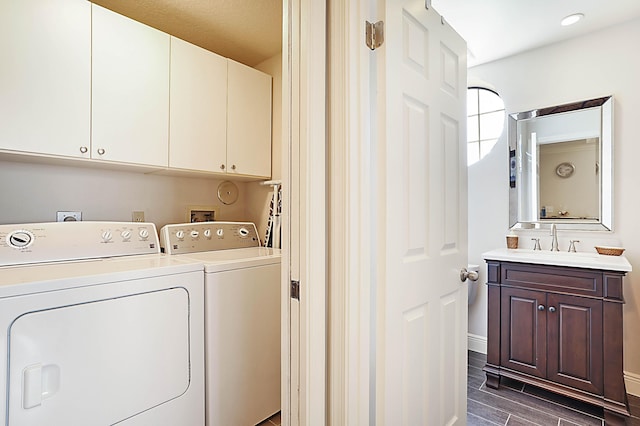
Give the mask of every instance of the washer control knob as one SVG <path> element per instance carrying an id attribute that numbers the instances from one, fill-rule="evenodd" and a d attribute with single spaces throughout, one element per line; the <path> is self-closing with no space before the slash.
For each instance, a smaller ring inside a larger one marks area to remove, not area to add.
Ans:
<path id="1" fill-rule="evenodd" d="M 179 240 L 183 240 L 184 238 L 184 232 L 183 230 L 179 230 L 176 232 L 176 236 Z"/>
<path id="2" fill-rule="evenodd" d="M 16 248 L 24 248 L 30 245 L 33 241 L 33 236 L 29 231 L 20 230 L 12 233 L 8 236 L 7 240 L 10 246 Z"/>
<path id="3" fill-rule="evenodd" d="M 203 231 L 203 235 L 208 239 L 210 239 L 212 235 L 212 233 L 210 229 L 206 229 Z"/>
<path id="4" fill-rule="evenodd" d="M 245 236 L 246 238 L 249 234 L 249 230 L 243 227 L 238 230 L 239 235 L 244 238 Z"/>
<path id="5" fill-rule="evenodd" d="M 149 236 L 149 231 L 145 228 L 143 228 L 139 230 L 139 236 L 142 240 L 146 240 Z"/>
<path id="6" fill-rule="evenodd" d="M 129 241 L 131 237 L 132 234 L 130 230 L 125 230 L 121 232 L 121 236 L 124 242 L 125 241 Z"/>
<path id="7" fill-rule="evenodd" d="M 216 230 L 216 235 L 219 237 L 223 237 L 224 235 L 224 230 L 221 228 L 220 228 Z"/>
<path id="8" fill-rule="evenodd" d="M 190 232 L 190 236 L 195 239 L 199 237 L 199 232 L 197 230 L 193 230 Z"/>
<path id="9" fill-rule="evenodd" d="M 111 231 L 109 230 L 105 230 L 107 231 L 103 231 L 101 235 L 103 242 L 106 243 L 111 242 L 113 238 L 113 235 Z"/>

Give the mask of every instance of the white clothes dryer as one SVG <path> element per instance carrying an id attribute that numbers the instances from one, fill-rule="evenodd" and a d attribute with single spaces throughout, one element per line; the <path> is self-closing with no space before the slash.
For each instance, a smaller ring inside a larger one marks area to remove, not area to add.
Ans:
<path id="1" fill-rule="evenodd" d="M 160 254 L 155 225 L 148 223 L 105 222 L 60 222 L 35 224 L 0 225 L 0 394 L 0 418 L 3 425 L 18 426 L 47 425 L 60 426 L 113 425 L 204 425 L 204 314 L 202 265 L 182 263 Z"/>
<path id="2" fill-rule="evenodd" d="M 205 412 L 207 426 L 223 426 L 232 425 L 245 426 L 254 425 L 280 411 L 281 352 L 280 283 L 281 259 L 280 250 L 261 247 L 254 223 L 224 222 L 201 222 L 167 225 L 160 230 L 161 245 L 165 253 L 184 261 L 204 264 L 205 277 L 206 395 Z"/>

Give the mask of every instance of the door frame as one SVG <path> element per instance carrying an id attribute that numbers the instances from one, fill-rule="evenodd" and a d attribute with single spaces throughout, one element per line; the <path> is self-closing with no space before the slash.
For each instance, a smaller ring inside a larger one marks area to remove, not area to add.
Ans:
<path id="1" fill-rule="evenodd" d="M 376 313 L 375 256 L 376 204 L 374 171 L 376 159 L 375 120 L 372 116 L 376 99 L 372 97 L 376 83 L 376 53 L 369 50 L 364 43 L 364 20 L 377 21 L 375 4 L 367 0 L 342 1 L 338 0 L 327 0 L 328 80 L 327 94 L 328 106 L 328 184 L 329 188 L 328 253 L 329 277 L 328 284 L 328 353 L 327 416 L 328 424 L 372 424 L 375 420 L 376 381 L 375 336 Z"/>
<path id="2" fill-rule="evenodd" d="M 284 0 L 283 33 L 283 86 L 283 106 L 289 110 L 283 116 L 284 141 L 283 158 L 283 185 L 292 189 L 283 199 L 283 241 L 288 241 L 283 252 L 283 306 L 289 306 L 289 280 L 300 280 L 300 390 L 297 396 L 289 373 L 292 366 L 289 325 L 291 309 L 283 310 L 283 425 L 368 424 L 375 420 L 376 382 L 375 336 L 376 306 L 375 272 L 371 270 L 377 252 L 373 245 L 377 199 L 371 196 L 375 183 L 373 176 L 376 149 L 370 135 L 375 134 L 371 93 L 377 81 L 375 73 L 375 55 L 364 46 L 364 20 L 376 21 L 376 5 L 367 0 L 341 1 Z M 299 411 L 299 418 L 290 418 L 292 408 Z"/>
<path id="3" fill-rule="evenodd" d="M 282 225 L 283 238 L 282 265 L 282 335 L 281 339 L 282 359 L 282 425 L 325 425 L 327 368 L 326 320 L 327 260 L 326 226 L 327 214 L 326 189 L 326 52 L 326 1 L 300 0 L 283 0 L 283 143 L 282 158 L 284 187 Z M 298 314 L 299 350 L 293 350 L 290 345 L 292 341 L 291 320 Z M 300 281 L 299 310 L 290 297 L 290 280 Z M 291 371 L 299 366 L 299 371 Z"/>

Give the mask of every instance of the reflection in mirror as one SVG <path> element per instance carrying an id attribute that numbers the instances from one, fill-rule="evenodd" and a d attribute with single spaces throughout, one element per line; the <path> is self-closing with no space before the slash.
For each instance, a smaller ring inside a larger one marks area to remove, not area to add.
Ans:
<path id="1" fill-rule="evenodd" d="M 526 228 L 542 227 L 546 223 L 556 223 L 560 228 L 582 230 L 610 230 L 612 226 L 612 119 L 613 100 L 612 96 L 509 115 L 510 172 L 510 226 Z"/>

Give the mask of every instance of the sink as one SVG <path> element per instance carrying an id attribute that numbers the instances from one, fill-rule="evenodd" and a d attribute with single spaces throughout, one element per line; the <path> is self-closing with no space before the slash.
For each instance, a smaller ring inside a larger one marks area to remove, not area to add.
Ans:
<path id="1" fill-rule="evenodd" d="M 622 271 L 628 272 L 632 270 L 631 264 L 628 261 L 625 256 L 615 256 L 601 255 L 595 252 L 556 252 L 541 250 L 500 248 L 482 254 L 485 260 L 495 260 L 525 263 L 542 264 L 556 266 L 564 266 L 603 270 Z"/>

